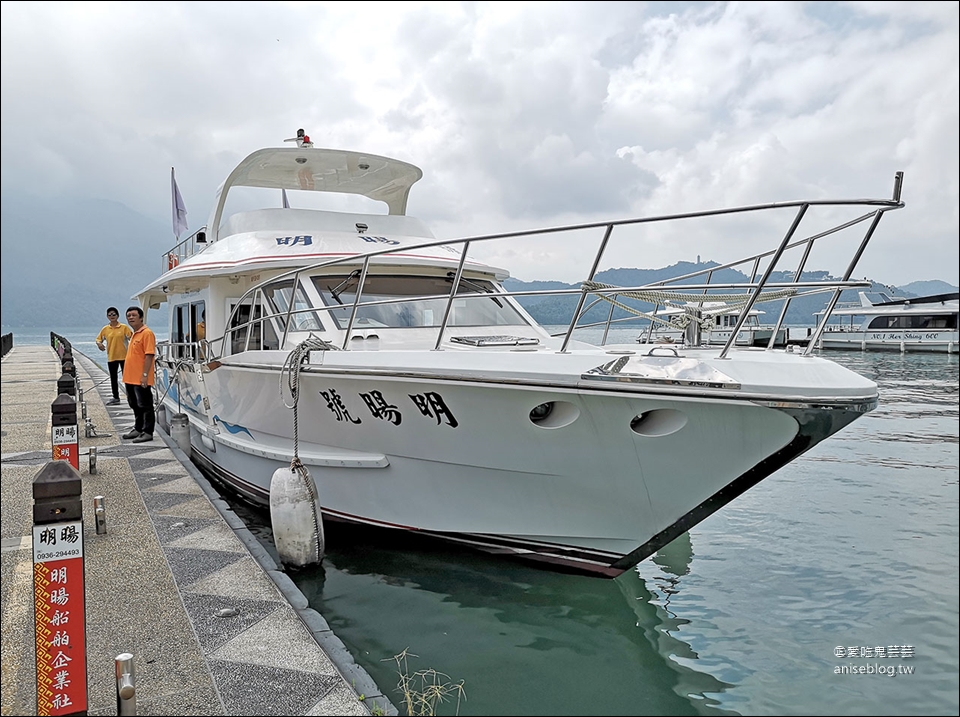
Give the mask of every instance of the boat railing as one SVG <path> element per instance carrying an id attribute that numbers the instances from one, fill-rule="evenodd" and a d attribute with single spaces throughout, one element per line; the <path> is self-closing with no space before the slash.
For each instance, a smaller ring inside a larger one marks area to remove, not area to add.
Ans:
<path id="1" fill-rule="evenodd" d="M 576 307 L 564 333 L 560 352 L 567 352 L 575 330 L 588 326 L 580 322 L 591 308 L 604 301 L 611 303 L 608 315 L 604 323 L 604 343 L 611 325 L 618 322 L 613 311 L 618 307 L 641 315 L 645 312 L 628 307 L 625 299 L 663 303 L 667 296 L 688 298 L 697 291 L 694 300 L 715 301 L 719 291 L 739 291 L 736 308 L 739 318 L 719 356 L 726 357 L 755 304 L 764 300 L 784 302 L 767 347 L 773 348 L 792 298 L 813 293 L 831 293 L 823 316 L 830 317 L 843 290 L 870 287 L 871 282 L 850 279 L 884 212 L 904 207 L 900 197 L 902 172 L 896 174 L 892 199 L 815 200 L 771 203 L 697 212 L 553 227 L 445 240 L 431 240 L 403 246 L 403 252 L 436 247 L 459 247 L 459 260 L 444 307 L 434 348 L 440 350 L 455 300 L 466 298 L 460 291 L 472 249 L 487 242 L 559 235 L 586 230 L 602 230 L 603 234 L 581 287 L 533 291 L 499 291 L 494 294 L 467 294 L 471 297 L 554 295 L 576 296 Z M 695 218 L 788 209 L 795 209 L 792 221 L 776 248 L 725 264 L 640 286 L 625 287 L 600 284 L 595 281 L 615 228 Z M 340 348 L 347 350 L 357 325 L 358 311 L 365 306 L 435 299 L 439 296 L 394 298 L 372 301 L 363 300 L 363 290 L 372 260 L 398 253 L 394 246 L 356 254 L 328 259 L 271 277 L 250 288 L 237 303 L 222 345 L 235 345 L 236 336 L 243 336 L 242 346 L 249 346 L 249 336 L 269 319 L 276 318 L 282 330 L 277 349 L 286 345 L 295 316 L 351 309 Z M 279 310 L 269 311 L 264 290 L 270 286 L 289 285 L 298 289 L 311 273 L 338 265 L 347 267 L 358 276 L 352 305 L 329 307 L 296 307 L 292 300 Z M 866 222 L 866 229 L 842 277 L 816 281 L 801 280 L 814 243 Z M 800 224 L 812 207 L 867 207 L 868 211 L 826 229 L 800 238 Z M 802 258 L 789 274 L 794 278 L 787 282 L 771 282 L 771 276 L 778 267 L 786 251 L 799 247 Z M 712 280 L 717 270 L 749 265 L 749 283 L 717 283 Z M 243 304 L 264 307 L 260 313 L 238 322 L 236 313 Z M 812 351 L 826 323 L 822 320 L 807 343 L 806 354 Z M 699 283 L 690 283 L 695 278 L 705 279 Z"/>
<path id="2" fill-rule="evenodd" d="M 161 255 L 161 274 L 174 269 L 182 262 L 206 248 L 208 244 L 207 240 L 206 227 L 202 227 L 184 239 L 180 241 Z"/>
<path id="3" fill-rule="evenodd" d="M 214 348 L 209 341 L 205 340 L 180 342 L 172 341 L 157 342 L 157 358 L 161 361 L 174 364 L 179 361 L 190 362 L 201 362 L 214 355 Z"/>

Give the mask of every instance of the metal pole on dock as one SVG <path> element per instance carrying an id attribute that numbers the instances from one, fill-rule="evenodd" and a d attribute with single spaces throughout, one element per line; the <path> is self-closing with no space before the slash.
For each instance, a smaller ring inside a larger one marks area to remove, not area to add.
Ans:
<path id="1" fill-rule="evenodd" d="M 117 715 L 122 716 L 137 715 L 134 657 L 132 653 L 121 653 L 115 657 L 115 664 L 117 699 Z"/>

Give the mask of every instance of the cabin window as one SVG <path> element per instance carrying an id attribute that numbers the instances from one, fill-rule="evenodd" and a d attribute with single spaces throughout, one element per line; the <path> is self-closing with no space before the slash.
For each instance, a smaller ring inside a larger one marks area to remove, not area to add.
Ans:
<path id="1" fill-rule="evenodd" d="M 290 280 L 271 284 L 263 290 L 271 309 L 270 313 L 276 314 L 277 326 L 281 332 L 285 330 L 287 314 L 290 311 L 291 326 L 290 331 L 324 331 L 324 326 L 319 315 L 314 309 L 305 294 L 303 286 L 298 284 L 295 293 L 293 289 L 294 282 Z"/>
<path id="2" fill-rule="evenodd" d="M 172 357 L 175 359 L 183 359 L 187 357 L 186 345 L 188 341 L 189 329 L 189 318 L 188 314 L 189 306 L 185 304 L 175 305 L 171 313 L 171 324 L 170 339 L 172 351 Z"/>
<path id="3" fill-rule="evenodd" d="M 231 353 L 236 354 L 248 350 L 274 350 L 279 348 L 279 339 L 269 312 L 264 316 L 258 291 L 256 302 L 231 306 L 231 317 L 228 330 Z"/>
<path id="4" fill-rule="evenodd" d="M 173 358 L 180 359 L 198 360 L 204 358 L 204 354 L 199 343 L 205 336 L 205 301 L 196 301 L 188 304 L 180 304 L 173 307 L 171 311 L 171 321 L 170 342 Z"/>
<path id="5" fill-rule="evenodd" d="M 879 316 L 872 319 L 868 327 L 873 330 L 894 329 L 957 329 L 957 315 L 942 316 L 934 315 L 917 315 L 908 316 Z"/>
<path id="6" fill-rule="evenodd" d="M 439 327 L 450 295 L 452 276 L 438 276 L 368 275 L 361 296 L 361 305 L 357 308 L 355 327 Z M 448 326 L 482 326 L 523 325 L 527 323 L 506 298 L 498 297 L 493 282 L 463 278 L 461 282 L 448 319 Z M 349 321 L 356 295 L 359 271 L 347 275 L 313 277 L 314 283 L 338 328 L 345 328 Z M 390 300 L 395 303 L 368 305 L 363 304 Z"/>
<path id="7" fill-rule="evenodd" d="M 956 314 L 946 316 L 934 316 L 930 318 L 930 322 L 927 328 L 936 329 L 947 329 L 956 330 L 958 327 L 957 321 L 958 315 Z"/>
<path id="8" fill-rule="evenodd" d="M 206 353 L 201 342 L 206 340 L 206 330 L 205 303 L 201 301 L 190 303 L 190 321 L 189 326 L 191 330 L 187 338 L 189 346 L 187 348 L 191 357 L 195 360 L 199 360 L 204 359 Z"/>

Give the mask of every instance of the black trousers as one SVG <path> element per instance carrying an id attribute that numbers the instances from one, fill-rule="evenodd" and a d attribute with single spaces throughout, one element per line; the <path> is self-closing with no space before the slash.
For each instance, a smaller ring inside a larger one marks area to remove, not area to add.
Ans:
<path id="1" fill-rule="evenodd" d="M 124 365 L 124 360 L 119 360 L 115 361 L 108 361 L 108 367 L 110 376 L 113 399 L 119 399 L 119 391 L 118 376 L 120 372 L 122 372 Z"/>
<path id="2" fill-rule="evenodd" d="M 134 413 L 135 419 L 134 429 L 142 433 L 153 434 L 155 427 L 155 413 L 152 387 L 143 387 L 137 384 L 125 384 L 128 404 Z"/>

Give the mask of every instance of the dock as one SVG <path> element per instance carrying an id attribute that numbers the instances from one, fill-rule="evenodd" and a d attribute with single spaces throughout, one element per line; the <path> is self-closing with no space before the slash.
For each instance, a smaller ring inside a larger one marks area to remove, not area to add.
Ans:
<path id="1" fill-rule="evenodd" d="M 89 423 L 79 418 L 79 469 L 82 485 L 88 715 L 115 715 L 120 708 L 114 662 L 123 652 L 134 655 L 136 715 L 397 715 L 396 709 L 281 568 L 158 423 L 153 442 L 132 444 L 119 437 L 133 425 L 133 414 L 122 398 L 120 405 L 106 406 L 111 396 L 108 374 L 88 357 L 74 353 L 77 384 Z M 15 346 L 2 358 L 2 680 L 2 715 L 37 715 L 37 694 L 33 562 L 33 480 L 53 458 L 51 409 L 63 371 L 59 354 L 47 346 Z M 95 496 L 104 498 L 106 532 L 97 532 L 93 509 Z M 90 448 L 96 448 L 93 474 L 90 469 Z"/>

